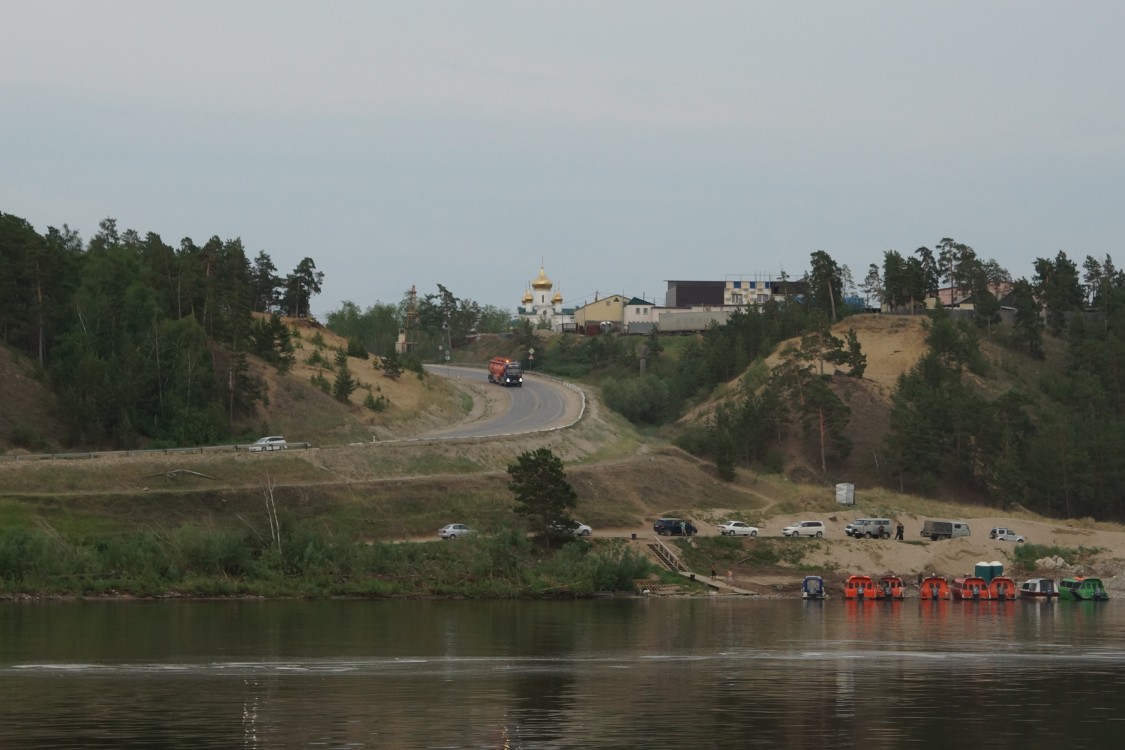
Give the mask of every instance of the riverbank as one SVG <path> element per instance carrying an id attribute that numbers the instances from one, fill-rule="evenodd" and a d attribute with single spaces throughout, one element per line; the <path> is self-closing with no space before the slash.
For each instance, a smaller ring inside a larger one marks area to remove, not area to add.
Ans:
<path id="1" fill-rule="evenodd" d="M 913 582 L 919 573 L 949 578 L 972 573 L 977 562 L 1000 562 L 1008 575 L 1025 578 L 1040 576 L 1058 579 L 1075 576 L 1100 576 L 1112 597 L 1125 597 L 1125 530 L 1116 524 L 1096 523 L 1089 519 L 1065 521 L 1032 518 L 1025 514 L 1004 516 L 993 514 L 955 516 L 971 525 L 971 536 L 933 542 L 919 536 L 924 522 L 937 517 L 910 513 L 893 514 L 891 519 L 904 523 L 904 540 L 852 539 L 843 530 L 852 519 L 883 514 L 846 511 L 777 514 L 758 522 L 759 537 L 720 537 L 716 526 L 724 511 L 714 509 L 693 517 L 700 534 L 686 541 L 677 537 L 658 537 L 673 547 L 699 576 L 708 576 L 713 563 L 717 573 L 736 587 L 769 596 L 799 596 L 804 575 L 821 575 L 830 586 L 838 588 L 850 574 L 896 575 Z M 783 538 L 780 531 L 786 526 L 807 519 L 823 520 L 826 532 L 823 539 Z M 654 535 L 651 525 L 595 530 L 595 536 L 634 537 L 642 548 Z M 1013 528 L 1027 540 L 1023 544 L 989 539 L 989 529 L 996 527 Z"/>

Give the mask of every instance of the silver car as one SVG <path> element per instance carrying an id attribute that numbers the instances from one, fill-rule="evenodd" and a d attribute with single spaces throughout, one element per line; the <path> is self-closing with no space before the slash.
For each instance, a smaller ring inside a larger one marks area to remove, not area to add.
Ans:
<path id="1" fill-rule="evenodd" d="M 248 447 L 248 452 L 255 452 L 283 450 L 288 447 L 285 438 L 281 436 L 270 436 L 260 438 Z"/>
<path id="2" fill-rule="evenodd" d="M 472 529 L 464 524 L 449 524 L 438 530 L 438 536 L 442 539 L 454 540 L 472 533 Z"/>
<path id="3" fill-rule="evenodd" d="M 1013 529 L 1007 528 L 994 528 L 990 530 L 989 538 L 999 541 L 1009 541 L 1019 543 L 1025 542 L 1025 537 L 1016 533 Z"/>

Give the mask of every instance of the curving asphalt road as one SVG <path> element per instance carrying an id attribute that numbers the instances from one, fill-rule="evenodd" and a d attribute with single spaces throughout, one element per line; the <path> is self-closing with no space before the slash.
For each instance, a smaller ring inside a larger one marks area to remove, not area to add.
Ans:
<path id="1" fill-rule="evenodd" d="M 526 373 L 522 387 L 506 387 L 487 382 L 487 371 L 475 368 L 439 365 L 429 365 L 425 367 L 430 374 L 450 378 L 474 390 L 491 389 L 488 394 L 491 407 L 488 414 L 476 421 L 417 436 L 421 438 L 435 439 L 491 437 L 536 432 L 563 427 L 575 421 L 581 415 L 582 397 L 580 393 L 558 381 Z"/>

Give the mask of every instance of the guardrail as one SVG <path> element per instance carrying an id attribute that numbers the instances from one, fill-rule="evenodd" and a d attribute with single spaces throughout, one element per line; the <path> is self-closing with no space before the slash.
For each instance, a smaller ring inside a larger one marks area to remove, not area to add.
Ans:
<path id="1" fill-rule="evenodd" d="M 114 456 L 119 457 L 128 457 L 166 455 L 185 455 L 232 452 L 237 453 L 273 453 L 281 451 L 250 451 L 250 444 L 243 445 L 209 446 L 157 449 L 147 449 L 116 451 L 100 451 L 65 453 L 13 455 L 1 455 L 0 461 L 80 460 Z M 307 442 L 291 442 L 284 450 L 307 450 L 312 448 L 312 444 Z"/>

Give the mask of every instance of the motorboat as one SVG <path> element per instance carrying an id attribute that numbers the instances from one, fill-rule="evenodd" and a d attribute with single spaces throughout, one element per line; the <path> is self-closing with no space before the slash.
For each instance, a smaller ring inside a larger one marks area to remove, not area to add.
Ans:
<path id="1" fill-rule="evenodd" d="M 821 576 L 810 575 L 805 577 L 802 586 L 802 597 L 805 599 L 825 599 L 825 593 L 824 582 Z"/>
<path id="2" fill-rule="evenodd" d="M 904 597 L 904 587 L 902 579 L 896 576 L 885 576 L 880 578 L 879 582 L 876 589 L 876 598 L 889 601 L 896 600 L 902 600 Z"/>
<path id="3" fill-rule="evenodd" d="M 1054 580 L 1050 578 L 1034 578 L 1023 581 L 1020 585 L 1019 592 L 1019 598 L 1034 599 L 1052 599 L 1059 596 L 1059 591 Z"/>
<path id="4" fill-rule="evenodd" d="M 950 600 L 952 595 L 948 582 L 943 578 L 935 576 L 931 576 L 923 579 L 919 586 L 919 595 L 922 600 Z"/>
<path id="5" fill-rule="evenodd" d="M 1059 585 L 1059 598 L 1083 601 L 1104 601 L 1110 599 L 1100 578 L 1092 577 L 1063 578 Z"/>
<path id="6" fill-rule="evenodd" d="M 1008 577 L 1004 576 L 995 576 L 988 584 L 989 598 L 993 600 L 1003 600 L 1001 601 L 1014 600 L 1017 596 L 1017 587 L 1015 581 Z"/>
<path id="7" fill-rule="evenodd" d="M 870 576 L 862 575 L 852 575 L 847 578 L 844 585 L 844 590 L 845 598 L 854 600 L 875 599 L 877 595 L 877 587 L 873 580 Z"/>
<path id="8" fill-rule="evenodd" d="M 991 598 L 987 582 L 982 578 L 978 576 L 964 576 L 955 578 L 951 587 L 953 598 L 960 600 L 970 600 L 974 601 L 987 600 Z"/>

